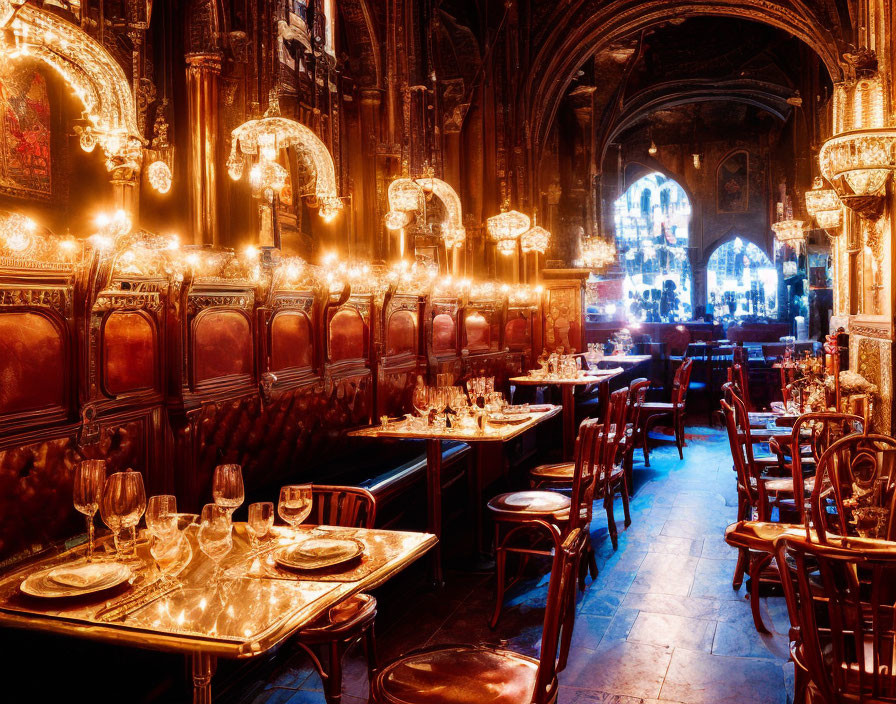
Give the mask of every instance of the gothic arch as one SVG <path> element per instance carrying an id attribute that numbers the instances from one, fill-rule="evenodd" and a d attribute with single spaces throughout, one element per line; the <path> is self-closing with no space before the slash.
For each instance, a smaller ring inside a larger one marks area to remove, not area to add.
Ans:
<path id="1" fill-rule="evenodd" d="M 138 168 L 143 140 L 137 125 L 136 107 L 129 83 L 120 65 L 104 47 L 79 27 L 56 16 L 27 4 L 14 7 L 10 0 L 0 0 L 0 26 L 11 28 L 15 37 L 15 44 L 7 55 L 11 58 L 34 58 L 51 67 L 69 84 L 83 105 L 87 126 L 81 130 L 81 144 L 88 152 L 98 143 L 107 155 L 107 167 L 110 171 L 120 167 Z"/>
<path id="2" fill-rule="evenodd" d="M 529 72 L 529 78 L 520 98 L 521 115 L 528 125 L 529 145 L 533 168 L 539 164 L 546 136 L 553 122 L 561 100 L 575 73 L 589 57 L 621 39 L 669 21 L 709 15 L 738 18 L 764 23 L 789 32 L 806 44 L 820 57 L 834 81 L 842 78 L 837 40 L 802 2 L 785 3 L 770 3 L 763 0 L 692 0 L 685 2 L 674 0 L 613 0 L 596 11 L 583 0 L 576 1 L 557 10 L 547 25 L 553 28 L 542 44 Z"/>

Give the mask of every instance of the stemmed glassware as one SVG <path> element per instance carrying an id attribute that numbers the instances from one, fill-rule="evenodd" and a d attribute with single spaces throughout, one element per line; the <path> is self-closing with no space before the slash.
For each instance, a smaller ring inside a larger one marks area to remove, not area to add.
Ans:
<path id="1" fill-rule="evenodd" d="M 178 517 L 176 503 L 176 497 L 172 495 L 160 495 L 149 497 L 145 517 L 148 530 L 153 537 L 150 547 L 150 553 L 156 561 L 163 576 L 167 578 L 176 568 L 180 564 L 186 564 L 181 558 L 183 552 L 190 549 L 189 545 L 178 530 Z"/>
<path id="2" fill-rule="evenodd" d="M 73 500 L 75 509 L 86 516 L 88 539 L 87 562 L 92 562 L 94 554 L 94 516 L 99 509 L 106 477 L 106 464 L 104 460 L 87 460 L 80 463 L 75 469 L 73 481 Z"/>
<path id="3" fill-rule="evenodd" d="M 278 506 L 278 515 L 295 530 L 311 513 L 313 504 L 312 485 L 308 484 L 282 486 L 280 492 Z"/>
<path id="4" fill-rule="evenodd" d="M 232 534 L 232 524 L 228 510 L 216 504 L 206 504 L 202 509 L 197 539 L 200 548 L 205 555 L 214 562 L 215 568 L 212 581 L 217 584 L 220 572 L 220 563 L 231 550 L 233 545 Z"/>
<path id="5" fill-rule="evenodd" d="M 117 472 L 107 478 L 100 507 L 101 518 L 113 533 L 117 557 L 136 558 L 136 527 L 146 508 L 146 499 L 142 475 L 138 472 L 129 470 L 124 472 Z M 122 550 L 122 538 L 121 533 L 125 530 L 129 530 L 129 538 L 126 542 L 126 550 Z"/>
<path id="6" fill-rule="evenodd" d="M 227 511 L 230 519 L 238 507 L 243 503 L 245 496 L 241 467 L 237 464 L 225 464 L 217 466 L 214 473 L 212 491 L 214 503 Z"/>
<path id="7" fill-rule="evenodd" d="M 248 526 L 251 537 L 253 549 L 257 549 L 259 541 L 267 535 L 274 523 L 274 506 L 272 502 L 259 502 L 248 505 Z"/>

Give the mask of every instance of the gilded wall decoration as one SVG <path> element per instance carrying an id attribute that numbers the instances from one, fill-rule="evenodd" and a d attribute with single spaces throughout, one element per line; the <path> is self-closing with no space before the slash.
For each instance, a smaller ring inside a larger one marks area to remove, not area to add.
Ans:
<path id="1" fill-rule="evenodd" d="M 850 357 L 855 366 L 855 371 L 870 382 L 878 386 L 880 398 L 876 399 L 873 408 L 873 427 L 876 432 L 891 433 L 891 413 L 893 386 L 892 381 L 892 354 L 890 341 L 862 337 L 851 324 Z"/>
<path id="2" fill-rule="evenodd" d="M 13 195 L 44 198 L 49 198 L 52 192 L 51 169 L 51 132 L 49 96 L 45 77 L 35 69 L 20 71 L 13 71 L 0 76 L 0 105 L 2 109 L 2 120 L 0 124 L 0 191 Z"/>

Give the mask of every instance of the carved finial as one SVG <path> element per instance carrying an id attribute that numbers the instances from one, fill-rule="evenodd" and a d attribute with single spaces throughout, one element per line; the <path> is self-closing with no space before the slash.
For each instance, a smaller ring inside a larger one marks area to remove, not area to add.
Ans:
<path id="1" fill-rule="evenodd" d="M 269 96 L 268 107 L 265 113 L 264 117 L 276 117 L 280 116 L 279 94 L 278 89 L 274 88 L 270 90 Z"/>

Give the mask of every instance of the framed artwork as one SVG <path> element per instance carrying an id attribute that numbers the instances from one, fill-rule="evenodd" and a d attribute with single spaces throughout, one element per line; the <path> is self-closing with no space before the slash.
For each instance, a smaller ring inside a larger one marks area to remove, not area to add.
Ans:
<path id="1" fill-rule="evenodd" d="M 747 151 L 739 150 L 730 154 L 719 164 L 716 177 L 717 213 L 738 213 L 747 212 L 749 205 L 749 156 Z"/>
<path id="2" fill-rule="evenodd" d="M 0 108 L 2 112 L 0 123 L 0 191 L 14 195 L 43 198 L 49 198 L 52 194 L 51 169 L 51 132 L 49 95 L 45 77 L 35 69 L 11 72 L 0 79 Z"/>

